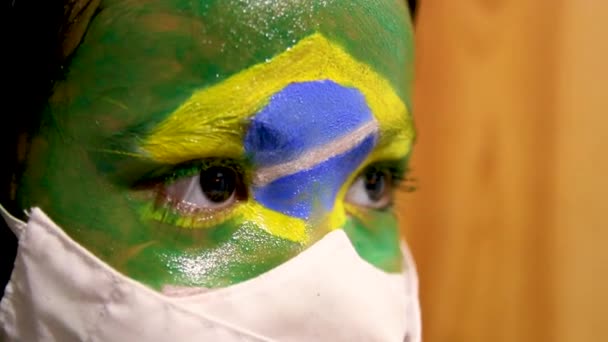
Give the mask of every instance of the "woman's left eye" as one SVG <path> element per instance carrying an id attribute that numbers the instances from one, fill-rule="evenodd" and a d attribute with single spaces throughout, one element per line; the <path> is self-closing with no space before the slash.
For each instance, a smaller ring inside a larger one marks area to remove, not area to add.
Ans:
<path id="1" fill-rule="evenodd" d="M 392 204 L 393 198 L 394 179 L 390 172 L 375 168 L 371 168 L 366 170 L 360 175 L 356 179 L 351 186 L 348 191 L 345 198 L 346 201 L 359 206 L 375 209 L 386 209 Z"/>
<path id="2" fill-rule="evenodd" d="M 184 177 L 164 186 L 164 194 L 169 202 L 175 205 L 178 210 L 190 212 L 214 212 L 226 209 L 245 197 L 246 193 L 243 183 L 242 174 L 232 167 L 228 166 L 209 166 L 201 170 L 198 174 L 188 177 Z"/>

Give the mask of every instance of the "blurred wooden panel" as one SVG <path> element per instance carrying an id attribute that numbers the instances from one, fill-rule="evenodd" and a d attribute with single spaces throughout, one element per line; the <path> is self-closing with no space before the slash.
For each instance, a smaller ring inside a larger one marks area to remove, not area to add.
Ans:
<path id="1" fill-rule="evenodd" d="M 563 2 L 563 16 L 559 33 L 561 45 L 558 55 L 559 67 L 557 114 L 559 123 L 556 144 L 557 158 L 555 167 L 556 171 L 555 248 L 555 263 L 558 271 L 555 275 L 557 330 L 562 341 L 608 341 L 608 219 L 608 117 L 608 2 L 568 0 Z"/>
<path id="2" fill-rule="evenodd" d="M 414 110 L 419 135 L 412 164 L 418 190 L 402 197 L 402 221 L 420 269 L 424 341 L 608 341 L 606 312 L 608 249 L 599 245 L 608 240 L 605 217 L 608 213 L 608 112 L 608 3 L 596 1 L 461 0 L 422 0 L 417 15 L 417 74 Z"/>

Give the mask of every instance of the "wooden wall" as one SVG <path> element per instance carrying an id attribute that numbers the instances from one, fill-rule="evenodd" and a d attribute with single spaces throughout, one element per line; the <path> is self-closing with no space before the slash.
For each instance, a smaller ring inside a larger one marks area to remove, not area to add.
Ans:
<path id="1" fill-rule="evenodd" d="M 587 0 L 459 0 L 421 0 L 419 4 L 416 23 L 416 86 L 414 108 L 418 137 L 412 167 L 418 191 L 401 196 L 400 208 L 403 226 L 420 268 L 424 342 L 451 341 L 551 341 L 561 342 L 608 341 L 608 245 L 608 156 L 608 2 Z"/>

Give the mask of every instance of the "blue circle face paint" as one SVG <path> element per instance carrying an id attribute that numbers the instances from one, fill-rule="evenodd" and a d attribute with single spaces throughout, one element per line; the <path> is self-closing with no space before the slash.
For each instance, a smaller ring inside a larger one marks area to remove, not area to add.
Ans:
<path id="1" fill-rule="evenodd" d="M 268 170 L 268 177 L 254 186 L 253 193 L 255 199 L 266 207 L 290 216 L 306 219 L 310 218 L 311 212 L 315 206 L 325 210 L 331 210 L 339 190 L 372 150 L 376 141 L 375 120 L 363 96 L 357 89 L 345 87 L 328 80 L 291 84 L 271 97 L 269 104 L 251 119 L 251 124 L 245 138 L 245 151 L 252 161 L 257 171 Z"/>

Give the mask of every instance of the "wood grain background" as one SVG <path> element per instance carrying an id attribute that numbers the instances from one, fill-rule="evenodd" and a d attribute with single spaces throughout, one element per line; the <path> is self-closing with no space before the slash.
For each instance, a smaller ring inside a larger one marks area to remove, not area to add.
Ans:
<path id="1" fill-rule="evenodd" d="M 416 80 L 414 110 L 418 135 L 412 167 L 418 191 L 401 196 L 399 209 L 403 227 L 420 268 L 424 342 L 451 341 L 608 341 L 608 250 L 607 244 L 608 186 L 608 2 L 585 0 L 460 0 L 423 0 L 418 3 L 416 23 Z"/>

